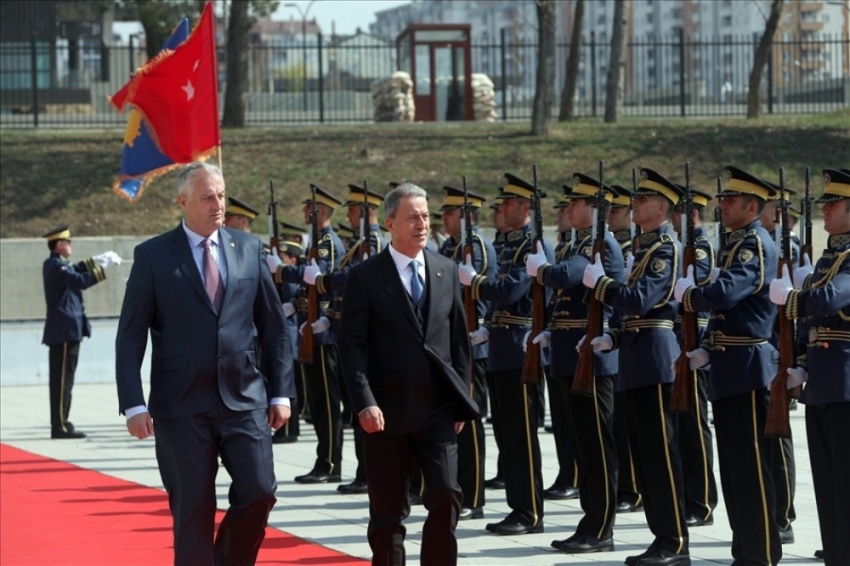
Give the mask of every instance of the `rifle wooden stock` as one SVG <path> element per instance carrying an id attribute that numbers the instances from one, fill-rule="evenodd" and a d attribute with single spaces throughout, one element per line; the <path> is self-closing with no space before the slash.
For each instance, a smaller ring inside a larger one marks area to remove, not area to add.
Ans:
<path id="1" fill-rule="evenodd" d="M 585 339 L 580 348 L 576 372 L 571 389 L 571 393 L 583 395 L 594 395 L 594 351 L 591 342 L 595 338 L 603 334 L 603 307 L 602 302 L 596 299 L 592 290 L 588 290 L 589 302 L 588 306 L 587 329 Z M 599 240 L 594 243 L 592 257 L 594 261 L 598 253 L 604 262 L 605 251 L 605 240 Z"/>
<path id="2" fill-rule="evenodd" d="M 315 285 L 307 285 L 307 314 L 305 323 L 302 331 L 298 357 L 298 361 L 302 363 L 312 364 L 314 361 L 314 335 L 312 325 L 318 318 L 318 293 Z M 318 247 L 314 245 L 311 248 L 308 259 L 308 266 L 312 259 L 318 259 Z"/>
<path id="3" fill-rule="evenodd" d="M 698 312 L 688 312 L 683 305 L 680 306 L 681 314 L 682 349 L 675 363 L 675 380 L 671 392 L 670 411 L 680 413 L 691 413 L 694 409 L 694 394 L 696 383 L 696 371 L 690 368 L 690 359 L 686 356 L 687 352 L 697 349 L 699 345 Z M 687 246 L 683 253 L 683 269 L 686 274 L 688 269 L 692 265 L 696 271 L 696 253 L 695 246 Z"/>
<path id="4" fill-rule="evenodd" d="M 542 376 L 542 354 L 540 344 L 534 344 L 533 339 L 544 331 L 545 317 L 545 288 L 535 279 L 532 283 L 532 327 L 526 345 L 526 352 L 522 372 L 522 383 L 540 384 Z"/>
<path id="5" fill-rule="evenodd" d="M 770 437 L 789 438 L 791 434 L 789 407 L 790 399 L 795 396 L 799 396 L 798 387 L 793 391 L 787 389 L 787 370 L 795 366 L 793 320 L 785 317 L 785 305 L 778 305 L 778 335 L 779 365 L 771 386 L 770 395 L 770 400 L 765 429 L 765 435 Z M 779 265 L 781 274 L 783 265 L 788 266 L 790 274 L 790 260 L 782 260 Z"/>

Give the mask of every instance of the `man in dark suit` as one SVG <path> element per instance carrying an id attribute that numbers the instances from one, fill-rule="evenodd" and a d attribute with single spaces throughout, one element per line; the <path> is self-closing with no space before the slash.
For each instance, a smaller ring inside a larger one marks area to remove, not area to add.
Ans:
<path id="1" fill-rule="evenodd" d="M 128 281 L 116 339 L 116 374 L 120 412 L 126 415 L 129 433 L 141 440 L 153 434 L 156 420 L 156 457 L 174 521 L 175 564 L 254 564 L 262 540 L 276 490 L 270 429 L 282 427 L 290 417 L 289 398 L 295 396 L 291 354 L 280 300 L 263 258 L 262 243 L 244 232 L 222 228 L 225 183 L 218 167 L 202 163 L 187 165 L 179 175 L 177 199 L 185 217 L 179 227 L 136 246 L 133 267 Z M 219 457 L 233 481 L 229 495 L 230 506 L 213 541 L 216 507 L 215 484 Z M 153 344 L 149 405 L 145 406 L 140 371 L 149 333 Z M 263 355 L 262 366 L 269 385 L 257 368 L 254 327 Z"/>
<path id="2" fill-rule="evenodd" d="M 458 560 L 455 529 L 463 498 L 457 480 L 457 437 L 465 421 L 478 418 L 478 407 L 470 396 L 470 349 L 456 267 L 452 260 L 425 250 L 429 232 L 429 215 L 425 190 L 405 182 L 385 196 L 385 220 L 393 241 L 384 251 L 351 269 L 346 279 L 339 343 L 344 378 L 365 435 L 366 472 L 370 505 L 369 540 L 375 565 L 400 565 L 405 563 L 403 519 L 409 515 L 408 492 L 414 461 L 422 471 L 428 496 L 429 515 L 423 527 L 421 561 L 425 565 L 451 566 Z"/>

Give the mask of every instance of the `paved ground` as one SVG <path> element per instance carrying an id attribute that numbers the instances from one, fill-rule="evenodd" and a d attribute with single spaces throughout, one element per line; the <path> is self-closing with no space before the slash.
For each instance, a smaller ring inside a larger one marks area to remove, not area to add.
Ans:
<path id="1" fill-rule="evenodd" d="M 155 461 L 153 440 L 139 441 L 129 436 L 118 413 L 115 389 L 110 383 L 76 385 L 71 416 L 76 426 L 90 434 L 84 441 L 49 441 L 47 387 L 43 385 L 4 385 L 0 390 L 0 441 L 25 450 L 156 488 L 162 487 Z M 559 553 L 549 547 L 551 540 L 568 537 L 581 516 L 578 501 L 546 502 L 543 534 L 501 537 L 487 533 L 484 529 L 486 523 L 501 519 L 508 511 L 503 492 L 488 490 L 484 519 L 462 522 L 458 528 L 460 565 L 489 565 L 622 564 L 626 556 L 642 551 L 652 538 L 642 513 L 619 514 L 614 533 L 616 552 L 575 556 Z M 269 518 L 272 526 L 354 556 L 367 558 L 371 555 L 366 541 L 367 501 L 366 495 L 346 496 L 336 493 L 335 485 L 303 486 L 292 481 L 293 477 L 308 470 L 314 460 L 315 436 L 308 424 L 300 442 L 275 446 L 276 471 L 279 479 L 278 502 Z M 820 541 L 805 435 L 803 409 L 792 413 L 792 424 L 797 445 L 796 544 L 783 546 L 784 562 L 799 564 L 823 564 L 811 558 Z M 694 565 L 731 564 L 729 549 L 731 536 L 721 501 L 714 526 L 692 529 L 690 546 Z M 407 552 L 411 564 L 417 564 L 425 509 L 415 506 L 408 522 Z M 558 473 L 552 434 L 541 432 L 545 482 L 548 486 Z M 343 477 L 349 479 L 354 470 L 353 442 L 350 429 L 345 432 Z M 226 507 L 229 478 L 222 467 L 218 485 L 218 497 L 222 508 Z M 495 469 L 496 447 L 488 429 L 488 471 Z M 3 356 L 15 354 L 4 350 Z"/>

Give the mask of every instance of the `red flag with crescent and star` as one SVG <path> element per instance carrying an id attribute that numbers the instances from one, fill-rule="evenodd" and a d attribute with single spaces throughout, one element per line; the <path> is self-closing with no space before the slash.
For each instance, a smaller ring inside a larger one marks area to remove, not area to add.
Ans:
<path id="1" fill-rule="evenodd" d="M 121 112 L 128 104 L 137 107 L 152 129 L 151 135 L 161 152 L 176 163 L 187 163 L 208 157 L 220 144 L 217 72 L 213 6 L 211 1 L 206 3 L 199 22 L 186 41 L 173 50 L 165 50 L 137 71 L 130 82 L 110 98 L 111 103 Z"/>

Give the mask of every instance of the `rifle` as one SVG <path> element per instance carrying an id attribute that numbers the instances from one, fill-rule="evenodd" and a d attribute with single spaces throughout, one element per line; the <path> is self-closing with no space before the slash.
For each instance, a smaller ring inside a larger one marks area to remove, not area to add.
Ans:
<path id="1" fill-rule="evenodd" d="M 464 260 L 468 257 L 474 265 L 475 256 L 471 218 L 471 208 L 468 201 L 468 185 L 467 176 L 463 175 L 463 185 L 464 201 L 461 218 L 462 256 Z M 478 329 L 478 318 L 477 303 L 472 296 L 472 288 L 469 286 L 464 286 L 463 291 L 463 299 L 466 318 L 466 323 L 467 333 L 472 332 Z"/>
<path id="2" fill-rule="evenodd" d="M 535 278 L 531 282 L 532 292 L 532 326 L 526 344 L 526 354 L 521 374 L 523 383 L 540 384 L 542 376 L 542 349 L 539 344 L 534 344 L 532 340 L 544 330 L 545 320 L 545 287 Z M 532 198 L 532 205 L 534 216 L 534 236 L 531 243 L 531 253 L 535 253 L 539 242 L 542 250 L 543 234 L 543 224 L 540 199 L 538 188 L 538 173 L 537 164 L 533 164 L 533 182 L 534 192 Z"/>
<path id="3" fill-rule="evenodd" d="M 717 231 L 716 231 L 718 247 L 717 250 L 718 258 L 721 251 L 725 247 L 727 240 L 727 233 L 725 228 L 722 223 L 722 213 L 719 205 L 715 207 L 715 222 L 717 226 Z M 718 176 L 716 181 L 717 187 L 717 194 L 722 193 L 722 180 Z"/>
<path id="4" fill-rule="evenodd" d="M 632 232 L 632 254 L 634 255 L 637 251 L 639 247 L 641 230 L 639 226 L 634 224 L 631 220 L 632 212 L 630 208 L 630 225 Z M 632 169 L 633 193 L 638 190 L 638 179 L 637 168 Z M 600 178 L 600 184 L 602 181 Z"/>
<path id="5" fill-rule="evenodd" d="M 603 303 L 595 298 L 593 290 L 587 290 L 586 295 L 588 303 L 587 328 L 585 339 L 580 348 L 576 372 L 571 389 L 571 393 L 583 395 L 594 395 L 594 352 L 591 341 L 603 333 Z M 603 215 L 605 190 L 603 181 L 604 171 L 604 161 L 599 161 L 599 189 L 595 198 L 596 206 L 596 212 L 593 224 L 594 239 L 591 259 L 593 263 L 598 253 L 603 263 L 605 256 L 605 219 Z"/>
<path id="6" fill-rule="evenodd" d="M 318 293 L 315 285 L 306 285 L 307 301 L 307 315 L 301 335 L 301 340 L 298 357 L 298 361 L 302 363 L 312 364 L 314 360 L 313 335 L 312 323 L 316 321 L 318 317 Z M 307 264 L 309 264 L 314 260 L 318 260 L 319 254 L 319 235 L 316 205 L 316 187 L 311 184 L 311 209 L 310 213 L 311 243 L 307 259 Z"/>
<path id="7" fill-rule="evenodd" d="M 777 310 L 779 365 L 770 389 L 770 401 L 766 420 L 765 435 L 769 437 L 790 438 L 791 434 L 789 409 L 790 397 L 799 397 L 801 387 L 796 387 L 793 391 L 789 391 L 786 385 L 787 377 L 787 369 L 795 366 L 794 347 L 794 321 L 785 315 L 785 305 L 778 305 Z M 778 267 L 778 272 L 781 278 L 784 269 L 791 275 L 791 251 L 790 228 L 788 224 L 788 210 L 791 202 L 785 199 L 785 174 L 783 166 L 780 170 L 780 198 L 778 206 L 782 223 L 781 234 L 781 257 Z"/>
<path id="8" fill-rule="evenodd" d="M 804 215 L 804 228 L 803 235 L 804 239 L 800 250 L 799 265 L 804 266 L 804 255 L 808 254 L 810 261 L 812 260 L 812 198 L 810 192 L 810 168 L 806 166 L 805 177 L 805 193 L 801 208 Z"/>
<path id="9" fill-rule="evenodd" d="M 675 363 L 675 380 L 672 388 L 670 404 L 670 411 L 678 413 L 692 413 L 694 406 L 694 393 L 696 377 L 696 370 L 690 369 L 690 360 L 687 356 L 687 352 L 697 349 L 699 344 L 698 313 L 685 310 L 684 305 L 680 305 L 682 341 L 682 349 Z M 685 221 L 682 225 L 683 253 L 683 270 L 686 275 L 690 266 L 696 273 L 696 258 L 695 231 L 693 216 L 693 199 L 690 190 L 690 162 L 685 162 L 685 195 L 683 199 L 683 210 L 685 217 Z"/>
<path id="10" fill-rule="evenodd" d="M 361 206 L 360 225 L 360 235 L 361 241 L 359 253 L 359 260 L 365 259 L 371 255 L 371 247 L 370 242 L 371 236 L 367 232 L 369 226 L 368 215 L 369 208 L 368 201 L 368 181 L 364 179 L 364 193 L 363 202 Z"/>
<path id="11" fill-rule="evenodd" d="M 268 220 L 270 224 L 269 228 L 271 253 L 278 253 L 280 238 L 280 227 L 277 218 L 277 207 L 278 203 L 275 198 L 273 181 L 270 181 L 270 201 L 268 205 Z"/>

